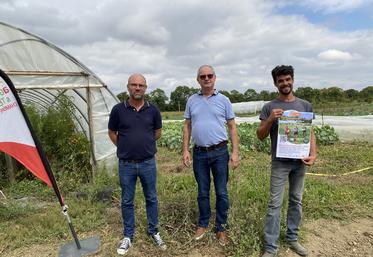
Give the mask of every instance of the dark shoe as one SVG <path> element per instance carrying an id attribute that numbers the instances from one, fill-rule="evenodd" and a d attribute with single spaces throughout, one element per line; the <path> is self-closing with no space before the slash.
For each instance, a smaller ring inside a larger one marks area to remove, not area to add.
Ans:
<path id="1" fill-rule="evenodd" d="M 194 240 L 198 241 L 199 240 L 203 238 L 206 232 L 206 228 L 202 227 L 198 227 L 196 231 L 194 236 Z"/>
<path id="2" fill-rule="evenodd" d="M 228 238 L 226 231 L 220 231 L 222 232 L 217 232 L 216 234 L 216 238 L 217 238 L 219 243 L 221 246 L 225 246 L 229 243 Z"/>
<path id="3" fill-rule="evenodd" d="M 297 241 L 290 241 L 286 242 L 289 244 L 291 250 L 292 250 L 296 253 L 301 256 L 307 256 L 308 254 L 308 250 Z"/>
<path id="4" fill-rule="evenodd" d="M 117 249 L 117 253 L 120 255 L 125 255 L 128 251 L 131 246 L 131 239 L 127 237 L 124 237 L 124 238 L 120 243 Z"/>
<path id="5" fill-rule="evenodd" d="M 261 257 L 274 257 L 277 255 L 274 253 L 272 253 L 265 251 Z"/>
<path id="6" fill-rule="evenodd" d="M 164 251 L 168 248 L 167 247 L 165 243 L 162 239 L 159 233 L 159 232 L 153 235 L 151 235 L 152 238 L 157 246 L 163 251 Z"/>

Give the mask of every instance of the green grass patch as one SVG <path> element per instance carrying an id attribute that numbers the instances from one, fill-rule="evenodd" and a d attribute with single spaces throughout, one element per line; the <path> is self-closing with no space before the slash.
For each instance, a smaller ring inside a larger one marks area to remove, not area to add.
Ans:
<path id="1" fill-rule="evenodd" d="M 160 253 L 147 236 L 145 202 L 141 186 L 138 181 L 135 198 L 136 229 L 134 249 L 140 256 L 179 256 L 186 255 L 193 251 L 210 251 L 209 254 L 218 254 L 228 256 L 258 256 L 263 248 L 263 229 L 269 194 L 270 156 L 264 152 L 250 151 L 246 153 L 239 168 L 230 172 L 229 183 L 230 210 L 229 215 L 229 233 L 232 243 L 224 248 L 219 247 L 214 237 L 215 203 L 214 189 L 211 185 L 211 198 L 212 216 L 210 222 L 210 229 L 205 240 L 196 243 L 192 239 L 198 218 L 197 195 L 197 187 L 191 168 L 186 168 L 181 165 L 181 153 L 161 146 L 157 155 L 158 165 L 158 178 L 159 218 L 160 230 L 169 248 L 166 253 Z M 68 227 L 59 206 L 50 189 L 43 184 L 25 182 L 16 184 L 4 189 L 12 204 L 0 205 L 0 253 L 8 253 L 18 248 L 38 244 L 60 244 L 72 240 Z M 373 170 L 348 176 L 334 177 L 306 177 L 303 210 L 305 220 L 320 219 L 336 219 L 347 220 L 359 217 L 369 217 L 373 210 Z M 82 184 L 76 189 L 87 193 L 87 199 L 78 199 L 70 192 L 64 192 L 70 215 L 79 235 L 101 234 L 103 256 L 116 256 L 115 248 L 122 235 L 122 223 L 120 211 L 120 189 L 117 175 L 111 176 L 100 173 L 91 184 Z M 373 164 L 372 146 L 359 143 L 354 144 L 338 144 L 319 147 L 318 161 L 308 172 L 328 174 L 342 174 L 346 172 L 363 168 Z M 114 187 L 114 199 L 107 203 L 95 202 L 95 193 L 108 186 Z M 28 205 L 20 205 L 12 198 L 20 195 L 24 196 L 31 195 L 46 205 L 39 206 L 33 202 Z M 285 193 L 281 227 L 280 244 L 284 242 L 287 197 Z"/>
<path id="2" fill-rule="evenodd" d="M 161 112 L 162 120 L 184 120 L 184 112 L 182 111 L 180 112 L 176 111 L 173 111 L 169 112 Z"/>
<path id="3" fill-rule="evenodd" d="M 353 116 L 368 115 L 372 115 L 373 113 L 373 103 L 371 103 L 360 101 L 356 101 L 354 102 L 337 102 L 317 103 L 313 104 L 313 108 L 316 113 L 318 114 L 338 116 Z"/>

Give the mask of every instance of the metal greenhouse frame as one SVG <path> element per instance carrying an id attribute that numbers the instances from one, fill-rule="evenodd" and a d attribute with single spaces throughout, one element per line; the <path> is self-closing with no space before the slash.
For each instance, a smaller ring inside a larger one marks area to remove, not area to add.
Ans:
<path id="1" fill-rule="evenodd" d="M 46 109 L 54 105 L 59 97 L 63 95 L 69 97 L 74 108 L 72 115 L 77 129 L 85 133 L 91 144 L 91 163 L 94 171 L 98 163 L 103 164 L 107 167 L 112 167 L 116 162 L 116 147 L 112 144 L 107 135 L 107 125 L 110 111 L 113 106 L 119 102 L 115 95 L 110 91 L 103 81 L 88 68 L 72 56 L 53 44 L 40 37 L 8 24 L 0 22 L 0 68 L 10 77 L 16 88 L 23 102 L 28 102 L 32 103 L 41 110 Z"/>

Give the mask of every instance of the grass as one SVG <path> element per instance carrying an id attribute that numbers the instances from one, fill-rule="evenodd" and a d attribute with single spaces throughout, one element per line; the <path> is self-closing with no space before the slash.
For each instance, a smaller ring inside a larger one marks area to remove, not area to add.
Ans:
<path id="1" fill-rule="evenodd" d="M 161 113 L 162 119 L 163 120 L 184 120 L 184 113 L 183 111 L 177 112 L 179 111 L 173 111 L 169 112 L 163 112 Z"/>
<path id="2" fill-rule="evenodd" d="M 178 152 L 160 148 L 157 156 L 159 173 L 158 178 L 159 213 L 160 230 L 169 248 L 166 253 L 159 252 L 146 235 L 146 222 L 145 205 L 140 184 L 136 191 L 136 232 L 134 246 L 129 256 L 182 256 L 195 252 L 203 253 L 208 256 L 258 256 L 262 249 L 263 227 L 268 198 L 270 167 L 270 158 L 266 153 L 250 152 L 244 156 L 238 169 L 230 172 L 229 185 L 230 207 L 229 220 L 229 232 L 232 243 L 226 248 L 221 247 L 215 242 L 213 230 L 215 197 L 212 190 L 211 204 L 213 213 L 209 232 L 207 238 L 201 242 L 192 241 L 198 215 L 197 200 L 197 189 L 191 168 L 184 168 L 181 164 L 181 157 Z M 45 186 L 37 181 L 29 181 L 15 184 L 2 190 L 10 200 L 0 203 L 0 255 L 9 256 L 18 248 L 35 245 L 45 245 L 56 246 L 72 240 L 68 227 L 52 192 Z M 320 219 L 340 219 L 347 220 L 358 217 L 371 217 L 373 209 L 373 169 L 365 172 L 341 177 L 319 177 L 307 176 L 304 197 L 304 220 Z M 115 248 L 121 237 L 122 227 L 119 204 L 120 192 L 117 176 L 99 175 L 93 185 L 79 185 L 78 190 L 87 192 L 88 196 L 86 200 L 77 199 L 72 193 L 64 192 L 66 201 L 70 208 L 69 212 L 77 231 L 82 239 L 98 233 L 101 237 L 101 252 L 98 256 L 116 256 Z M 357 143 L 355 144 L 341 144 L 320 147 L 317 163 L 308 171 L 314 173 L 339 174 L 373 165 L 372 145 Z M 101 188 L 108 185 L 114 187 L 114 200 L 108 203 L 94 202 L 94 194 Z M 30 201 L 27 205 L 14 198 L 34 196 L 36 200 Z M 284 240 L 285 222 L 281 226 L 280 245 Z M 57 249 L 51 251 L 51 255 L 55 255 Z M 283 218 L 287 208 L 283 208 Z M 284 207 L 288 204 L 285 200 Z"/>
<path id="3" fill-rule="evenodd" d="M 319 114 L 327 115 L 340 116 L 351 116 L 368 115 L 372 115 L 373 113 L 373 103 L 361 102 L 356 102 L 358 101 L 354 102 L 331 102 L 325 103 L 313 104 L 314 111 Z"/>
<path id="4" fill-rule="evenodd" d="M 326 115 L 341 116 L 350 116 L 369 115 L 373 115 L 373 103 L 360 102 L 354 101 L 356 102 L 337 102 L 319 103 L 313 104 L 314 113 Z M 162 120 L 184 120 L 184 112 L 170 111 L 172 112 L 162 112 Z M 251 117 L 258 116 L 260 112 L 258 113 L 244 113 L 236 114 L 237 117 Z"/>

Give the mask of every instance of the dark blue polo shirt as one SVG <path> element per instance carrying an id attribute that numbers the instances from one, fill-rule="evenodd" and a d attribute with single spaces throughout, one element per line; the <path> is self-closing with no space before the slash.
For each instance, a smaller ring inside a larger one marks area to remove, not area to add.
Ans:
<path id="1" fill-rule="evenodd" d="M 117 155 L 119 159 L 128 160 L 143 160 L 151 158 L 156 154 L 156 149 L 155 130 L 160 129 L 162 125 L 161 115 L 158 109 L 147 101 L 145 101 L 144 106 L 138 111 L 126 101 L 127 102 L 122 102 L 114 106 L 110 114 L 108 126 L 110 130 L 118 132 L 117 149 Z"/>

